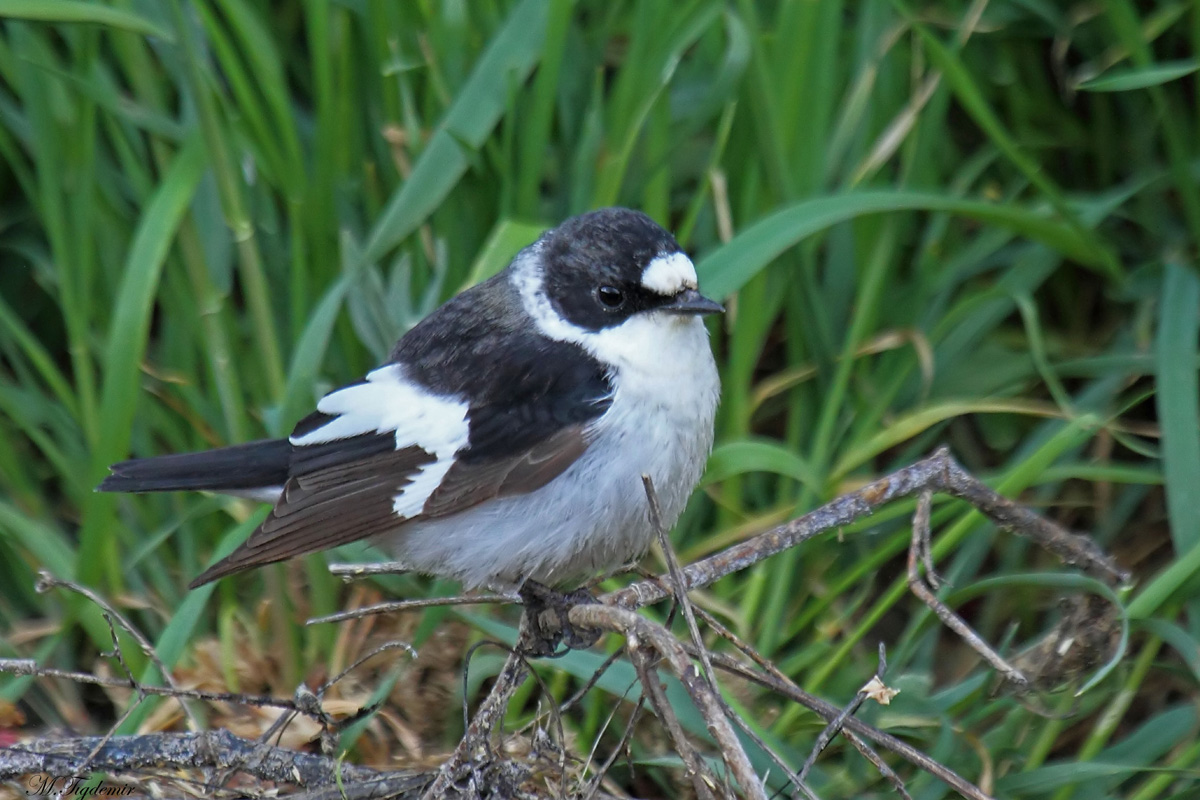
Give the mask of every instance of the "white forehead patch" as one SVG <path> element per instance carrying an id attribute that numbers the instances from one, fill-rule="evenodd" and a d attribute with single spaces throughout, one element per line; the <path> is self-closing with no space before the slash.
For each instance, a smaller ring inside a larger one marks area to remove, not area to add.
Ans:
<path id="1" fill-rule="evenodd" d="M 696 289 L 698 285 L 697 275 L 692 261 L 682 251 L 667 255 L 659 256 L 652 260 L 643 271 L 642 284 L 646 289 L 665 296 L 672 296 L 685 289 Z"/>

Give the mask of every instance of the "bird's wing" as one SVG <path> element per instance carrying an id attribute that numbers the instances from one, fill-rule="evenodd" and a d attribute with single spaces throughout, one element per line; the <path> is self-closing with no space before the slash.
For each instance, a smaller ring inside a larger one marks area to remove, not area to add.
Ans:
<path id="1" fill-rule="evenodd" d="M 436 395 L 406 377 L 405 369 L 396 363 L 376 370 L 363 381 L 330 393 L 318 405 L 318 411 L 301 422 L 293 433 L 290 476 L 271 514 L 238 549 L 194 579 L 194 587 L 231 573 L 388 532 L 413 519 L 449 515 L 493 498 L 533 491 L 559 475 L 587 449 L 589 423 L 603 414 L 611 402 L 611 387 L 603 373 L 591 368 L 554 369 L 552 360 L 538 359 L 522 364 L 474 406 L 452 396 Z"/>
<path id="2" fill-rule="evenodd" d="M 584 452 L 589 444 L 586 426 L 576 424 L 559 430 L 540 441 L 508 456 L 456 461 L 424 503 L 422 515 L 426 517 L 439 517 L 449 515 L 496 497 L 528 493 L 541 487 L 560 474 Z"/>

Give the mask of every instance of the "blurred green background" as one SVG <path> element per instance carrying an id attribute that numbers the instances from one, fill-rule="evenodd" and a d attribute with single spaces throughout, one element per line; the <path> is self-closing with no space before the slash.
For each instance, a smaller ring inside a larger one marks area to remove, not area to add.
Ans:
<path id="1" fill-rule="evenodd" d="M 398 335 L 456 291 L 498 269 L 545 228 L 586 209 L 615 203 L 642 209 L 669 228 L 696 259 L 705 293 L 728 299 L 729 313 L 711 327 L 724 387 L 716 447 L 705 483 L 673 537 L 685 562 L 764 530 L 948 443 L 963 464 L 1004 493 L 1100 540 L 1136 577 L 1119 602 L 1132 634 L 1121 662 L 1076 699 L 1099 663 L 1035 698 L 1013 698 L 902 586 L 910 502 L 696 593 L 697 599 L 806 688 L 844 704 L 874 671 L 876 642 L 887 642 L 895 704 L 862 713 L 1003 798 L 1197 798 L 1200 769 L 1200 400 L 1198 394 L 1200 191 L 1200 6 L 1193 2 L 609 1 L 0 0 L 0 655 L 120 674 L 104 618 L 78 596 L 33 590 L 38 568 L 95 588 L 139 625 L 167 663 L 198 684 L 290 695 L 299 681 L 336 673 L 383 633 L 413 639 L 425 659 L 387 661 L 359 689 L 391 702 L 346 740 L 357 760 L 396 762 L 451 746 L 460 732 L 464 649 L 480 636 L 512 640 L 515 610 L 433 611 L 366 626 L 303 626 L 305 618 L 385 597 L 454 592 L 455 586 L 411 577 L 346 589 L 317 559 L 269 568 L 188 593 L 185 582 L 251 530 L 260 512 L 251 503 L 196 495 L 120 497 L 92 493 L 111 461 L 285 434 L 323 392 L 377 365 Z M 935 551 L 947 601 L 1008 654 L 1020 651 L 1060 618 L 1063 596 L 1099 591 L 1045 554 L 942 497 L 934 506 Z M 0 701 L 27 726 L 105 730 L 129 700 L 54 682 L 0 676 Z M 728 701 L 797 769 L 822 723 L 779 699 L 731 681 Z M 624 661 L 566 717 L 582 755 L 612 751 L 632 709 Z M 643 723 L 612 777 L 641 796 L 675 796 L 683 773 L 652 723 Z M 854 749 L 835 744 L 813 771 L 812 787 L 825 798 L 894 796 Z M 591 653 L 540 666 L 551 693 L 565 699 L 600 660 Z M 893 760 L 915 798 L 947 797 L 945 786 Z M 123 729 L 177 725 L 165 705 L 142 704 Z M 471 662 L 471 700 L 503 654 L 486 648 Z M 534 718 L 541 690 L 531 683 L 512 710 L 513 727 Z M 136 647 L 125 647 L 131 669 L 156 681 Z M 201 708 L 215 725 L 233 712 Z"/>

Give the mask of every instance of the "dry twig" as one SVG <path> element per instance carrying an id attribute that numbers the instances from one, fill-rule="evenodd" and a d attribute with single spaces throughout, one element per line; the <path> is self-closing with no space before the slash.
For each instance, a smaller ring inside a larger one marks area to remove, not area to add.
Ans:
<path id="1" fill-rule="evenodd" d="M 88 763 L 92 769 L 116 773 L 146 773 L 153 770 L 218 768 L 225 769 L 237 767 L 262 780 L 301 786 L 320 786 L 333 784 L 340 778 L 345 782 L 367 782 L 406 776 L 398 773 L 386 773 L 345 763 L 336 759 L 275 747 L 262 748 L 261 742 L 241 738 L 225 730 L 187 733 L 162 733 L 128 736 L 115 736 L 98 748 L 101 737 L 33 741 L 6 748 L 0 761 L 0 779 L 10 779 L 37 773 L 58 775 L 79 773 Z M 92 750 L 98 751 L 88 762 Z M 252 760 L 254 753 L 262 756 Z"/>
<path id="2" fill-rule="evenodd" d="M 424 598 L 415 600 L 395 601 L 375 604 L 319 617 L 308 619 L 305 624 L 310 625 L 340 622 L 380 614 L 400 613 L 423 608 L 481 604 L 517 604 L 521 602 L 520 597 L 514 593 L 505 594 L 493 593 L 491 594 L 467 594 L 449 597 Z"/>
<path id="3" fill-rule="evenodd" d="M 965 500 L 1002 528 L 1029 538 L 1061 559 L 1111 586 L 1121 585 L 1129 580 L 1128 573 L 1120 568 L 1088 537 L 1072 533 L 997 493 L 964 470 L 943 446 L 929 457 L 838 498 L 805 515 L 685 567 L 682 571 L 687 590 L 707 586 L 728 575 L 747 568 L 825 532 L 845 526 L 870 515 L 885 504 L 926 491 L 940 492 Z M 638 608 L 669 597 L 669 590 L 656 580 L 643 580 L 600 598 L 602 602 L 628 608 Z"/>
<path id="4" fill-rule="evenodd" d="M 1020 671 L 1005 660 L 972 628 L 940 600 L 933 592 L 939 582 L 933 570 L 930 541 L 931 535 L 930 526 L 932 491 L 924 490 L 919 494 L 912 524 L 912 537 L 907 560 L 907 581 L 910 589 L 942 622 L 946 627 L 957 633 L 962 640 L 982 657 L 1018 690 L 1025 691 L 1029 686 L 1029 681 Z M 922 562 L 925 567 L 928 583 L 921 578 L 920 569 Z"/>
<path id="5" fill-rule="evenodd" d="M 876 685 L 882 686 L 883 677 L 886 671 L 886 658 L 884 645 L 880 642 L 878 666 L 872 681 L 859 690 L 851 701 L 834 719 L 830 720 L 826 727 L 818 737 L 809 755 L 798 774 L 801 781 L 805 778 L 820 754 L 843 729 L 847 719 L 855 713 L 862 704 L 871 694 Z"/>
<path id="6" fill-rule="evenodd" d="M 664 627 L 628 610 L 596 604 L 574 606 L 569 613 L 571 623 L 583 627 L 622 633 L 629 642 L 630 649 L 648 648 L 660 655 L 681 683 L 702 715 L 709 732 L 715 740 L 728 768 L 746 796 L 765 800 L 766 795 L 762 785 L 725 715 L 723 703 L 711 686 L 700 674 L 681 643 Z"/>
<path id="7" fill-rule="evenodd" d="M 805 692 L 793 683 L 777 667 L 703 609 L 696 609 L 705 623 L 762 669 L 763 673 L 754 672 L 748 665 L 740 664 L 724 654 L 711 654 L 717 666 L 732 674 L 745 678 L 759 685 L 767 687 L 807 708 L 830 722 L 840 713 L 831 705 Z M 901 796 L 907 797 L 907 792 L 901 779 L 863 739 L 853 732 L 842 731 L 849 741 L 893 786 Z M 930 772 L 971 798 L 972 785 L 948 769 L 937 765 Z M 803 791 L 808 791 L 800 779 L 789 772 L 788 778 Z M 905 752 L 897 750 L 899 755 L 906 756 Z M 912 763 L 921 766 L 917 760 Z M 868 726 L 873 731 L 877 730 Z"/>

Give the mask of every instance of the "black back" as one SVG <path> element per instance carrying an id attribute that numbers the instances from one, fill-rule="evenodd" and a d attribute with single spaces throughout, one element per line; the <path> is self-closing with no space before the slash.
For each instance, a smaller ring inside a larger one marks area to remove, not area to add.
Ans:
<path id="1" fill-rule="evenodd" d="M 612 384 L 604 367 L 577 344 L 549 339 L 531 325 L 507 273 L 503 273 L 457 296 L 413 328 L 395 347 L 390 360 L 403 365 L 407 376 L 440 394 L 464 397 L 469 401 L 470 439 L 463 457 L 469 460 L 503 457 L 526 448 L 563 428 L 599 417 L 611 403 Z"/>

